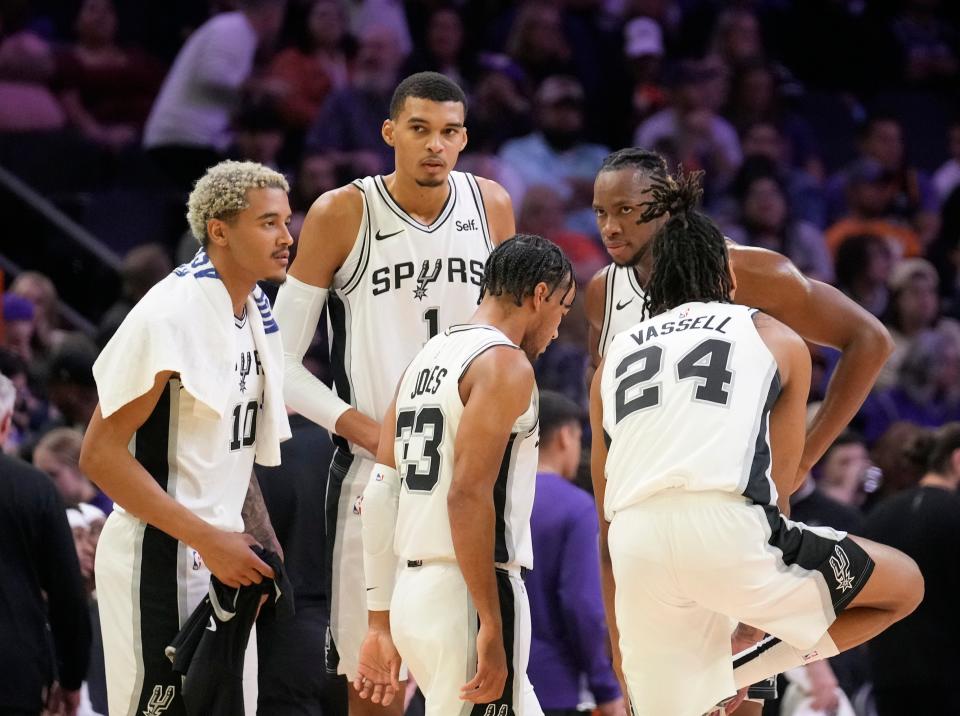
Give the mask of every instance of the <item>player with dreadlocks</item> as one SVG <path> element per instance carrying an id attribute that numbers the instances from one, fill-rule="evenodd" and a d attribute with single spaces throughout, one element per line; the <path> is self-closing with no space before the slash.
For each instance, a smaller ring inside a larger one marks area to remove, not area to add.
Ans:
<path id="1" fill-rule="evenodd" d="M 809 342 L 838 349 L 841 353 L 821 407 L 809 426 L 796 480 L 800 482 L 849 423 L 871 389 L 893 346 L 889 333 L 875 317 L 832 286 L 804 277 L 785 256 L 765 249 L 741 246 L 727 242 L 729 261 L 738 286 L 734 301 L 759 309 L 785 323 Z M 612 153 L 604 160 L 595 182 L 593 203 L 599 230 L 612 262 L 593 277 L 586 289 L 585 309 L 589 325 L 589 350 L 593 367 L 599 363 L 614 335 L 647 317 L 644 298 L 652 268 L 651 239 L 670 216 L 670 206 L 663 206 L 659 213 L 647 211 L 652 184 L 670 179 L 666 163 L 660 154 L 632 146 Z M 773 680 L 770 685 L 751 690 L 751 697 L 770 698 L 776 694 Z M 760 713 L 759 704 L 745 705 L 736 716 L 752 716 Z M 739 629 L 737 641 L 751 641 L 751 630 Z M 822 672 L 830 669 L 826 663 L 811 667 Z"/>
<path id="2" fill-rule="evenodd" d="M 426 716 L 448 716 L 464 712 L 464 701 L 484 706 L 474 712 L 541 716 L 541 710 L 525 673 L 531 640 L 529 606 L 520 573 L 532 567 L 532 546 L 529 521 L 534 497 L 538 434 L 537 395 L 532 362 L 555 337 L 561 320 L 573 303 L 576 290 L 570 262 L 557 246 L 539 236 L 518 235 L 494 249 L 484 267 L 479 305 L 468 323 L 452 326 L 429 341 L 403 373 L 394 402 L 384 419 L 377 461 L 363 495 L 362 522 L 370 631 L 361 651 L 357 691 L 379 703 L 394 699 L 400 658 L 409 666 L 426 698 Z M 406 568 L 396 577 L 397 556 Z"/>
<path id="3" fill-rule="evenodd" d="M 902 552 L 825 527 L 810 527 L 790 521 L 781 513 L 794 489 L 803 447 L 806 404 L 812 365 L 803 339 L 783 323 L 758 310 L 732 303 L 738 286 L 730 265 L 728 244 L 713 222 L 694 208 L 700 193 L 697 175 L 654 179 L 640 219 L 663 218 L 650 246 L 651 271 L 644 298 L 648 317 L 614 336 L 595 375 L 591 392 L 592 474 L 601 520 L 601 558 L 614 657 L 636 713 L 692 716 L 723 711 L 737 690 L 793 667 L 827 658 L 864 642 L 911 612 L 922 598 L 922 578 L 916 564 Z M 738 621 L 770 633 L 760 645 L 731 657 L 731 623 Z"/>

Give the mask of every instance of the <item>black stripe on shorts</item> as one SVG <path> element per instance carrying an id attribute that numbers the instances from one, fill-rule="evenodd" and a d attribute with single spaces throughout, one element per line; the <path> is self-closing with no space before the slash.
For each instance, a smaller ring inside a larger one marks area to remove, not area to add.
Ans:
<path id="1" fill-rule="evenodd" d="M 502 635 L 506 655 L 507 677 L 501 698 L 496 701 L 482 704 L 475 704 L 470 712 L 470 716 L 516 716 L 517 705 L 514 700 L 517 676 L 515 671 L 514 656 L 516 621 L 516 600 L 513 585 L 509 574 L 506 570 L 496 569 L 496 575 L 502 627 Z"/>

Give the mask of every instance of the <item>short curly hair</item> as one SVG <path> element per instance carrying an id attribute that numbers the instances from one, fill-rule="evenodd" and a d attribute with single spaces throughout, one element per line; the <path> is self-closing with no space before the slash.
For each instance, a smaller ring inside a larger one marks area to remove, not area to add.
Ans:
<path id="1" fill-rule="evenodd" d="M 208 169 L 204 176 L 197 181 L 188 199 L 186 216 L 193 235 L 205 249 L 208 243 L 207 224 L 210 219 L 218 219 L 228 221 L 249 206 L 246 194 L 247 190 L 258 188 L 280 188 L 289 193 L 290 188 L 286 178 L 281 174 L 259 163 L 247 161 L 223 161 Z"/>

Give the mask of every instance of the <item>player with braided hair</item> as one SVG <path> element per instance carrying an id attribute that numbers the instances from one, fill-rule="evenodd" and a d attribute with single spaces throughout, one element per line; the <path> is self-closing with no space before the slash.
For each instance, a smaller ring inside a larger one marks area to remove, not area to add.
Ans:
<path id="1" fill-rule="evenodd" d="M 383 424 L 377 461 L 363 495 L 362 522 L 370 631 L 360 651 L 359 677 L 353 683 L 362 696 L 388 704 L 396 694 L 400 656 L 408 664 L 425 696 L 427 716 L 468 713 L 537 716 L 543 715 L 526 674 L 531 635 L 530 613 L 521 573 L 533 566 L 530 527 L 539 439 L 537 391 L 531 362 L 548 347 L 577 292 L 569 260 L 557 246 L 539 236 L 518 235 L 494 249 L 484 267 L 480 304 L 468 323 L 452 326 L 428 342 L 404 372 Z M 406 568 L 396 575 L 397 557 Z"/>
<path id="2" fill-rule="evenodd" d="M 755 309 L 732 303 L 738 286 L 730 264 L 728 243 L 713 223 L 695 208 L 699 195 L 698 175 L 654 179 L 640 219 L 664 218 L 650 245 L 651 268 L 644 302 L 649 316 L 613 337 L 593 379 L 591 395 L 592 475 L 601 519 L 601 558 L 614 654 L 614 661 L 636 713 L 694 716 L 723 710 L 736 691 L 787 669 L 826 658 L 864 642 L 914 610 L 923 595 L 923 582 L 915 562 L 899 551 L 825 527 L 811 527 L 790 521 L 781 512 L 794 488 L 803 445 L 811 360 L 801 337 L 783 323 Z M 735 620 L 771 634 L 730 661 L 730 625 Z"/>

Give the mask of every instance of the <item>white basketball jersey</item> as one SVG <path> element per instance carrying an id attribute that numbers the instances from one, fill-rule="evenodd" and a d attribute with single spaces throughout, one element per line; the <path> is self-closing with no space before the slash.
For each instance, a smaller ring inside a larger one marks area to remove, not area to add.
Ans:
<path id="1" fill-rule="evenodd" d="M 645 293 L 640 286 L 633 267 L 610 264 L 606 269 L 606 277 L 604 313 L 598 348 L 600 356 L 604 356 L 614 336 L 646 318 L 644 304 Z"/>
<path id="2" fill-rule="evenodd" d="M 235 319 L 235 347 L 226 348 L 235 359 L 232 374 L 223 378 L 232 382 L 231 407 L 220 417 L 183 388 L 177 376 L 170 379 L 150 416 L 132 437 L 129 448 L 134 456 L 170 496 L 201 518 L 219 528 L 232 531 L 244 531 L 241 509 L 249 487 L 254 462 L 258 419 L 262 410 L 264 389 L 263 370 L 255 345 L 249 319 L 245 314 L 242 319 Z"/>
<path id="3" fill-rule="evenodd" d="M 493 346 L 508 346 L 519 349 L 500 331 L 490 326 L 469 324 L 451 327 L 430 341 L 419 353 L 404 373 L 397 396 L 396 465 L 402 481 L 399 502 L 395 546 L 398 556 L 407 560 L 455 560 L 447 506 L 447 498 L 453 477 L 455 441 L 464 407 L 459 392 L 459 382 L 472 361 Z M 489 459 L 500 463 L 494 491 L 496 519 L 494 558 L 498 564 L 531 568 L 533 556 L 530 529 L 530 516 L 533 504 L 538 456 L 538 394 L 534 387 L 529 408 L 515 423 L 503 455 L 491 455 Z"/>
<path id="4" fill-rule="evenodd" d="M 381 420 L 391 401 L 402 371 L 429 339 L 450 326 L 468 320 L 477 306 L 484 265 L 493 247 L 478 184 L 472 175 L 453 171 L 448 176 L 449 198 L 433 224 L 425 225 L 408 215 L 391 197 L 380 175 L 352 182 L 363 193 L 363 216 L 354 248 L 335 275 L 329 302 L 330 336 L 334 386 L 339 397 L 373 419 Z M 357 446 L 350 446 L 353 451 L 368 454 Z"/>
<path id="5" fill-rule="evenodd" d="M 638 503 L 663 489 L 680 488 L 690 491 L 727 491 L 742 494 L 759 504 L 775 504 L 777 493 L 770 475 L 769 413 L 781 389 L 777 364 L 753 324 L 754 309 L 729 303 L 688 303 L 617 334 L 607 351 L 601 379 L 604 430 L 608 445 L 604 512 L 608 520 L 619 510 Z"/>

